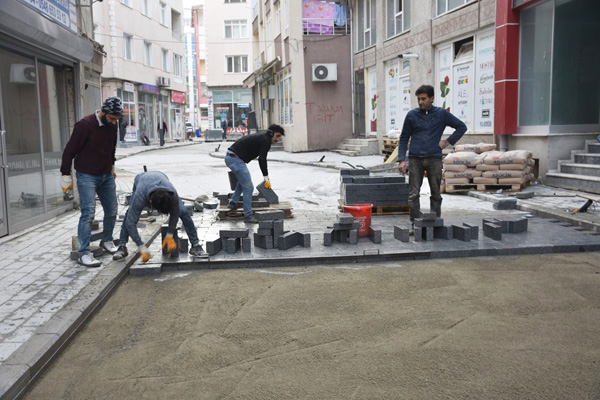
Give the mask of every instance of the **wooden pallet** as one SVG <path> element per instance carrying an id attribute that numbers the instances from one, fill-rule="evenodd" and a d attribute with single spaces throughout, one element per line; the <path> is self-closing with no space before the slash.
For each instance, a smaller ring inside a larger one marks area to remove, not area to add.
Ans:
<path id="1" fill-rule="evenodd" d="M 445 186 L 445 193 L 464 193 L 477 190 L 477 184 L 470 183 L 468 184 L 448 184 L 448 182 Z"/>
<path id="2" fill-rule="evenodd" d="M 268 211 L 280 210 L 284 211 L 284 218 L 293 218 L 293 214 L 292 212 L 293 208 L 290 202 L 281 202 L 278 204 L 272 204 L 267 207 L 259 207 L 253 208 L 253 212 Z M 224 220 L 241 220 L 244 218 L 243 213 L 243 209 L 241 205 L 237 210 L 233 211 L 229 210 L 227 206 L 220 205 L 217 211 L 219 219 Z"/>
<path id="3" fill-rule="evenodd" d="M 525 182 L 524 184 L 477 184 L 473 183 L 465 184 L 445 184 L 445 193 L 463 193 L 471 191 L 497 191 L 499 190 L 512 192 L 519 191 L 528 186 L 529 186 L 529 182 Z"/>

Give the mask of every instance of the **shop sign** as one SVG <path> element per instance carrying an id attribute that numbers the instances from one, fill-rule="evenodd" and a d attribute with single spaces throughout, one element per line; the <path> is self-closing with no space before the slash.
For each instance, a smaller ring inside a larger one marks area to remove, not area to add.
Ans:
<path id="1" fill-rule="evenodd" d="M 472 103 L 473 99 L 473 72 L 472 63 L 463 64 L 454 66 L 453 74 L 456 87 L 454 95 L 454 110 L 453 114 L 463 122 L 464 122 L 468 130 L 473 130 L 473 119 L 472 115 L 473 105 Z"/>
<path id="2" fill-rule="evenodd" d="M 171 101 L 172 103 L 185 104 L 186 100 L 186 94 L 183 92 L 175 91 L 171 91 Z"/>
<path id="3" fill-rule="evenodd" d="M 213 92 L 213 102 L 216 103 L 231 103 L 232 101 L 232 93 L 230 92 Z"/>
<path id="4" fill-rule="evenodd" d="M 475 126 L 472 128 L 477 131 L 493 132 L 494 108 L 494 87 L 495 83 L 494 74 L 495 44 L 495 34 L 493 30 L 486 33 L 482 33 L 476 37 L 476 44 L 477 56 L 475 66 Z"/>
<path id="5" fill-rule="evenodd" d="M 138 90 L 144 92 L 159 94 L 160 90 L 158 86 L 146 84 L 141 84 L 138 86 Z"/>
<path id="6" fill-rule="evenodd" d="M 387 121 L 386 128 L 386 133 L 401 129 L 403 122 L 399 120 L 398 108 L 399 80 L 399 67 L 397 59 L 393 59 L 386 64 L 385 72 L 386 84 L 386 117 Z M 376 106 L 376 100 L 374 104 L 373 101 L 374 97 L 371 91 L 371 84 L 369 81 L 369 96 L 368 100 L 369 104 L 368 110 L 372 113 L 370 119 L 376 118 L 375 111 L 373 108 L 373 104 Z"/>
<path id="7" fill-rule="evenodd" d="M 70 4 L 70 0 L 19 0 L 23 3 L 33 8 L 50 19 L 71 30 Z"/>
<path id="8" fill-rule="evenodd" d="M 123 82 L 123 90 L 129 92 L 134 92 L 134 85 L 131 83 L 127 82 Z"/>

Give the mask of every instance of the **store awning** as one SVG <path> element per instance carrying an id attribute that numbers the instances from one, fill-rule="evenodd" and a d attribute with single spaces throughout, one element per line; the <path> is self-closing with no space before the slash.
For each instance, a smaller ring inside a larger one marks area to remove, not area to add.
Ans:
<path id="1" fill-rule="evenodd" d="M 94 48 L 92 42 L 74 33 L 54 22 L 27 6 L 15 0 L 16 1 L 3 1 L 0 10 L 0 30 L 8 35 L 40 48 L 40 49 L 57 54 L 75 61 L 87 62 L 91 60 L 94 54 Z"/>
<path id="2" fill-rule="evenodd" d="M 263 74 L 267 72 L 275 66 L 275 65 L 281 61 L 281 59 L 278 55 L 276 58 L 271 61 L 255 71 L 243 80 L 244 87 L 251 88 L 255 85 L 256 82 L 260 82 L 264 81 Z"/>

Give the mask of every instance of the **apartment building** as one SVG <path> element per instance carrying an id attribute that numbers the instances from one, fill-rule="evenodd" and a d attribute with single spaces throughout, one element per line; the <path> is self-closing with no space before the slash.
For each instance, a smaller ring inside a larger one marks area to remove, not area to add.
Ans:
<path id="1" fill-rule="evenodd" d="M 106 56 L 102 79 L 102 97 L 117 96 L 123 99 L 127 129 L 126 141 L 146 137 L 152 142 L 159 142 L 159 131 L 162 127 L 161 120 L 166 124 L 165 140 L 179 140 L 185 138 L 186 85 L 184 72 L 183 7 L 182 0 L 109 0 L 93 3 L 94 17 L 94 32 L 96 40 L 104 45 Z"/>
<path id="2" fill-rule="evenodd" d="M 74 202 L 64 199 L 60 184 L 61 176 L 60 169 L 62 152 L 76 121 L 100 105 L 100 74 L 102 70 L 102 53 L 100 47 L 89 38 L 93 37 L 90 6 L 75 0 L 44 2 L 9 0 L 1 3 L 0 12 L 0 237 L 17 232 L 52 218 L 72 208 Z"/>
<path id="3" fill-rule="evenodd" d="M 223 120 L 227 120 L 228 132 L 236 132 L 245 134 L 249 113 L 254 107 L 251 90 L 243 87 L 243 80 L 251 71 L 251 63 L 253 59 L 250 25 L 251 10 L 248 2 L 244 0 L 211 0 L 205 2 L 203 9 L 206 44 L 205 70 L 208 95 L 208 129 L 219 129 Z"/>
<path id="4" fill-rule="evenodd" d="M 199 121 L 202 131 L 209 129 L 208 107 L 209 99 L 206 70 L 206 59 L 207 55 L 205 15 L 204 10 L 204 0 L 197 0 L 192 8 L 192 23 L 195 40 L 195 51 L 194 62 L 196 70 L 195 83 L 197 93 L 199 113 Z"/>
<path id="5" fill-rule="evenodd" d="M 435 90 L 435 105 L 448 109 L 465 123 L 469 129 L 462 142 L 496 142 L 501 149 L 526 149 L 532 151 L 538 162 L 539 176 L 544 180 L 548 171 L 558 168 L 560 160 L 571 159 L 571 151 L 584 149 L 586 140 L 595 138 L 600 130 L 600 103 L 598 91 L 586 89 L 599 87 L 600 77 L 590 72 L 599 64 L 596 39 L 600 33 L 600 3 L 592 0 L 495 0 L 353 0 L 353 57 L 355 126 L 357 135 L 381 139 L 389 133 L 401 130 L 406 112 L 417 106 L 414 92 L 421 84 L 431 84 Z M 582 98 L 568 93 L 590 93 Z"/>
<path id="6" fill-rule="evenodd" d="M 259 127 L 266 127 L 271 123 L 278 123 L 286 128 L 286 135 L 283 141 L 284 149 L 293 152 L 334 148 L 346 138 L 352 137 L 352 119 L 351 40 L 350 12 L 347 1 L 330 2 L 310 0 L 299 1 L 285 0 L 252 0 L 252 28 L 255 57 L 252 72 L 245 80 L 246 87 L 252 88 Z"/>

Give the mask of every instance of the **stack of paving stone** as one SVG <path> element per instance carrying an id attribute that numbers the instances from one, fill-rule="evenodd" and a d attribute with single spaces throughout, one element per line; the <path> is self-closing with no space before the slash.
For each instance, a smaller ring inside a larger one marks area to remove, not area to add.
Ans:
<path id="1" fill-rule="evenodd" d="M 324 233 L 324 246 L 331 246 L 335 240 L 335 242 L 357 244 L 359 240 L 359 231 L 360 225 L 359 221 L 355 221 L 353 216 L 348 213 L 339 213 L 337 216 L 337 223 L 335 223 L 331 226 L 327 227 L 328 231 Z M 382 234 L 380 230 L 369 227 L 369 237 L 373 243 L 380 244 L 382 241 Z"/>
<path id="2" fill-rule="evenodd" d="M 344 204 L 373 204 L 374 207 L 383 206 L 408 206 L 408 184 L 403 176 L 396 174 L 392 174 L 370 175 L 370 170 L 348 169 L 344 169 L 340 171 L 341 184 L 340 189 L 341 199 Z"/>
<path id="3" fill-rule="evenodd" d="M 443 239 L 445 240 L 456 239 L 464 241 L 477 240 L 478 236 L 478 227 L 476 226 L 464 223 L 462 226 L 453 225 L 449 226 L 444 226 L 444 220 L 441 218 L 437 218 L 435 213 L 425 213 L 422 217 L 414 220 L 414 241 L 430 241 L 436 239 Z M 394 237 L 403 242 L 409 242 L 410 228 L 402 226 L 394 226 Z"/>
<path id="4" fill-rule="evenodd" d="M 491 218 L 482 220 L 483 232 L 484 236 L 485 236 L 498 241 L 502 240 L 502 234 L 507 233 L 522 233 L 528 231 L 528 219 L 524 217 L 520 218 L 512 219 L 499 219 Z"/>
<path id="5" fill-rule="evenodd" d="M 309 233 L 304 234 L 299 232 L 291 231 L 284 231 L 284 220 L 285 213 L 281 210 L 272 210 L 274 211 L 255 212 L 254 217 L 259 221 L 257 230 L 254 234 L 254 246 L 265 249 L 272 249 L 276 248 L 280 250 L 286 250 L 299 245 L 303 247 L 310 247 L 311 238 Z"/>
<path id="6" fill-rule="evenodd" d="M 265 198 L 260 194 L 252 196 L 252 209 L 259 208 L 269 207 L 269 203 L 266 198 Z M 220 193 L 216 196 L 219 201 L 219 205 L 223 206 L 227 206 L 233 194 L 234 193 L 222 194 Z M 241 211 L 243 203 L 243 193 L 239 200 L 238 205 Z"/>
<path id="7" fill-rule="evenodd" d="M 244 252 L 251 252 L 251 240 L 249 236 L 249 231 L 248 227 L 243 229 L 227 229 L 219 231 L 219 237 L 210 241 L 208 239 L 205 243 L 206 251 L 210 257 L 220 252 L 224 249 L 228 254 L 233 254 L 241 249 Z"/>

